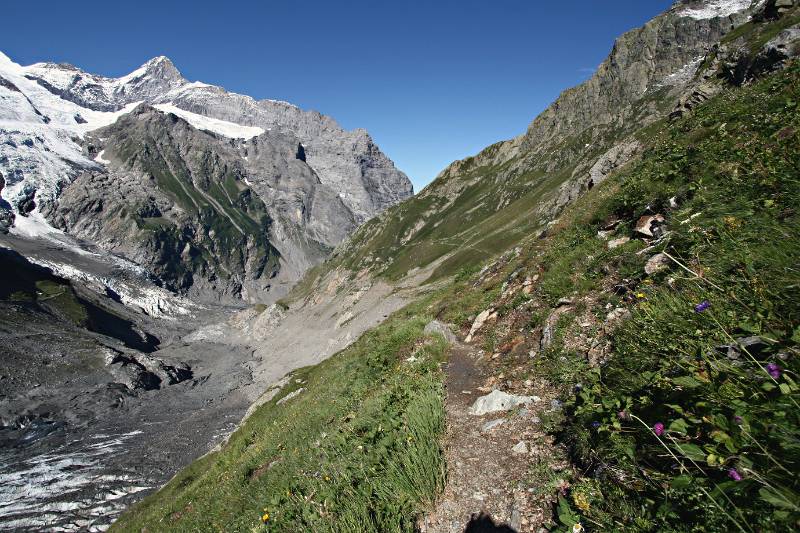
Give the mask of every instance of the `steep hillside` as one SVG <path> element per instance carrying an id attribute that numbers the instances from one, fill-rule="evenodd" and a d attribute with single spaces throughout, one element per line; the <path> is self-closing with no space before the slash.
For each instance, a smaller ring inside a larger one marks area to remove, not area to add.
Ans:
<path id="1" fill-rule="evenodd" d="M 613 50 L 589 81 L 566 91 L 530 125 L 526 134 L 491 146 L 475 156 L 452 164 L 410 201 L 402 203 L 363 226 L 318 272 L 322 283 L 329 272 L 339 269 L 357 272 L 364 270 L 392 279 L 402 278 L 415 269 L 437 263 L 432 280 L 457 272 L 460 268 L 502 251 L 535 232 L 543 231 L 566 205 L 637 154 L 651 131 L 647 127 L 714 94 L 722 84 L 720 64 L 734 63 L 750 44 L 742 36 L 751 34 L 749 1 L 708 2 L 709 9 L 697 9 L 697 3 L 679 1 L 672 9 L 618 39 Z M 796 16 L 786 15 L 770 31 L 771 38 L 780 29 L 798 23 Z M 730 34 L 727 45 L 719 46 L 718 41 Z M 760 53 L 768 38 L 761 41 L 754 54 Z M 731 31 L 743 27 L 739 35 Z"/>
<path id="2" fill-rule="evenodd" d="M 758 3 L 755 17 L 707 48 L 691 76 L 654 117 L 632 120 L 629 130 L 607 140 L 617 151 L 600 150 L 588 159 L 569 159 L 568 143 L 539 156 L 541 176 L 526 183 L 539 192 L 529 197 L 506 172 L 539 148 L 523 138 L 491 147 L 474 159 L 455 164 L 422 193 L 369 223 L 303 282 L 290 303 L 301 308 L 378 275 L 396 279 L 427 265 L 435 280 L 424 295 L 324 363 L 292 373 L 264 396 L 229 442 L 182 473 L 116 522 L 116 531 L 192 529 L 207 526 L 260 531 L 423 531 L 427 533 L 502 529 L 514 531 L 774 531 L 795 529 L 800 519 L 798 469 L 800 320 L 798 304 L 800 129 L 797 110 L 800 93 L 798 7 L 780 0 Z M 633 36 L 657 28 L 715 28 L 750 2 L 683 2 Z M 536 120 L 530 130 L 563 143 L 570 128 Z M 598 173 L 550 175 L 544 171 L 552 154 L 554 171 L 582 164 Z M 626 87 L 638 68 L 634 62 L 617 80 Z M 449 187 L 456 201 L 448 205 L 434 193 Z M 617 86 L 602 89 L 605 95 L 631 94 Z"/>

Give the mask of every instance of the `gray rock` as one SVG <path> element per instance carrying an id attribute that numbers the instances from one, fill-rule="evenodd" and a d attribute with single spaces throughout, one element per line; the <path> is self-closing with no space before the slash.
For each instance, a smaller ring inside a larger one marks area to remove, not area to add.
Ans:
<path id="1" fill-rule="evenodd" d="M 424 329 L 424 333 L 429 334 L 437 334 L 442 336 L 448 343 L 453 344 L 457 342 L 457 338 L 448 324 L 446 324 L 437 320 L 433 320 L 426 325 Z"/>
<path id="2" fill-rule="evenodd" d="M 490 308 L 481 312 L 474 320 L 469 333 L 465 339 L 465 342 L 469 343 L 472 339 L 474 334 L 488 321 L 496 317 L 497 315 L 494 309 Z"/>
<path id="3" fill-rule="evenodd" d="M 298 396 L 303 392 L 304 392 L 305 388 L 302 387 L 298 389 L 289 393 L 285 396 L 277 401 L 275 405 L 281 405 Z"/>
<path id="4" fill-rule="evenodd" d="M 762 338 L 758 336 L 751 336 L 742 338 L 736 339 L 737 346 L 741 349 L 747 351 L 750 355 L 755 355 L 760 353 L 770 345 Z"/>
<path id="5" fill-rule="evenodd" d="M 527 405 L 539 401 L 539 398 L 535 396 L 521 396 L 509 394 L 499 390 L 495 390 L 488 394 L 480 397 L 474 402 L 469 411 L 472 416 L 481 416 L 485 414 L 509 410 L 520 405 Z"/>
<path id="6" fill-rule="evenodd" d="M 667 256 L 662 253 L 658 253 L 650 258 L 646 263 L 644 269 L 646 274 L 651 275 L 656 273 L 667 269 L 669 265 L 669 260 Z"/>
<path id="7" fill-rule="evenodd" d="M 606 315 L 605 323 L 608 324 L 621 320 L 624 320 L 630 317 L 631 315 L 630 311 L 626 308 L 619 307 L 614 309 Z"/>
<path id="8" fill-rule="evenodd" d="M 624 236 L 619 238 L 611 240 L 608 243 L 608 249 L 614 249 L 630 241 L 630 237 Z"/>
<path id="9" fill-rule="evenodd" d="M 581 168 L 577 169 L 570 180 L 561 185 L 554 203 L 553 210 L 560 210 L 572 202 L 585 192 L 602 182 L 616 170 L 629 161 L 639 152 L 641 145 L 637 140 L 629 140 L 614 146 L 602 155 L 585 174 L 580 174 Z"/>
<path id="10" fill-rule="evenodd" d="M 515 505 L 512 509 L 511 514 L 511 518 L 509 522 L 510 528 L 515 531 L 520 531 L 522 527 L 522 518 L 520 510 Z"/>
<path id="11" fill-rule="evenodd" d="M 751 79 L 759 77 L 784 65 L 787 60 L 797 57 L 800 53 L 800 23 L 793 26 L 782 31 L 775 37 L 766 43 L 761 50 L 753 60 L 750 66 L 747 77 Z"/>
<path id="12" fill-rule="evenodd" d="M 507 421 L 504 417 L 486 422 L 482 427 L 481 430 L 482 433 L 486 433 L 503 424 Z"/>
<path id="13" fill-rule="evenodd" d="M 521 441 L 515 445 L 512 449 L 512 453 L 519 455 L 528 453 L 528 447 L 526 443 L 527 442 Z"/>

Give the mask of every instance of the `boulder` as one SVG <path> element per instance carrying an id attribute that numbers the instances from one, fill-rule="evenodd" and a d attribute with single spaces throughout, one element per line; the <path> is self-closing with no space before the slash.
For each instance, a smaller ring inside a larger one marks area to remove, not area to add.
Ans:
<path id="1" fill-rule="evenodd" d="M 434 319 L 426 325 L 423 332 L 430 335 L 437 334 L 442 336 L 448 343 L 453 344 L 457 342 L 457 338 L 451 329 L 449 325 Z"/>
<path id="2" fill-rule="evenodd" d="M 108 369 L 115 381 L 124 385 L 132 390 L 138 389 L 149 390 L 160 389 L 163 384 L 171 385 L 193 378 L 192 369 L 185 363 L 178 363 L 174 365 L 168 365 L 162 360 L 143 353 L 131 354 L 126 354 L 110 348 L 105 348 L 105 361 Z"/>
<path id="3" fill-rule="evenodd" d="M 474 416 L 480 416 L 490 413 L 503 411 L 507 411 L 521 405 L 527 405 L 539 401 L 539 398 L 535 396 L 522 396 L 510 394 L 497 390 L 495 390 L 490 393 L 477 399 L 469 410 L 470 414 Z"/>
<path id="4" fill-rule="evenodd" d="M 663 253 L 658 253 L 650 258 L 647 262 L 644 268 L 646 274 L 651 275 L 656 273 L 667 269 L 669 264 L 669 260 L 667 256 Z"/>
<path id="5" fill-rule="evenodd" d="M 630 241 L 630 237 L 624 236 L 619 238 L 611 240 L 608 243 L 608 249 L 614 249 Z"/>
<path id="6" fill-rule="evenodd" d="M 475 319 L 470 330 L 470 331 L 465 340 L 465 342 L 470 343 L 474 335 L 487 321 L 491 319 L 496 318 L 497 314 L 494 310 L 490 308 L 485 310 L 478 315 Z"/>
<path id="7" fill-rule="evenodd" d="M 665 221 L 664 217 L 659 214 L 654 215 L 645 215 L 639 218 L 635 227 L 635 232 L 648 237 L 657 237 L 662 234 L 661 227 Z"/>

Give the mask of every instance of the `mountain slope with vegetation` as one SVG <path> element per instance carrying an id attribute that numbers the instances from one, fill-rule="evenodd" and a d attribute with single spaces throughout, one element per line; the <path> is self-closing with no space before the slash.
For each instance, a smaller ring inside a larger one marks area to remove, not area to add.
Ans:
<path id="1" fill-rule="evenodd" d="M 316 271 L 322 284 L 329 272 L 339 269 L 356 272 L 364 270 L 392 279 L 400 279 L 415 269 L 440 262 L 432 280 L 454 274 L 461 268 L 506 250 L 535 231 L 543 229 L 562 208 L 636 154 L 649 125 L 669 115 L 694 83 L 694 70 L 718 41 L 748 21 L 747 12 L 735 12 L 723 17 L 697 18 L 687 13 L 686 2 L 677 2 L 674 8 L 618 38 L 611 53 L 587 82 L 568 90 L 531 123 L 526 133 L 514 139 L 494 144 L 473 157 L 452 163 L 422 192 L 366 223 Z"/>
<path id="2" fill-rule="evenodd" d="M 534 425 L 551 436 L 517 448 L 529 464 L 495 491 L 552 504 L 552 516 L 515 524 L 516 530 L 589 531 L 771 531 L 795 529 L 800 521 L 800 486 L 798 482 L 800 311 L 798 304 L 800 223 L 800 64 L 777 61 L 763 68 L 764 46 L 798 23 L 796 9 L 769 15 L 770 1 L 764 13 L 712 49 L 671 120 L 653 118 L 632 132 L 640 146 L 614 164 L 590 187 L 561 189 L 561 178 L 544 172 L 529 184 L 540 192 L 519 200 L 513 188 L 499 187 L 512 161 L 472 168 L 475 160 L 460 163 L 440 176 L 430 190 L 464 191 L 450 207 L 424 192 L 364 227 L 322 267 L 311 273 L 293 295 L 301 301 L 337 269 L 360 276 L 401 277 L 414 268 L 442 260 L 427 293 L 328 361 L 289 376 L 218 451 L 208 455 L 119 519 L 115 530 L 195 529 L 211 524 L 231 530 L 412 531 L 428 527 L 425 519 L 445 483 L 443 446 L 458 446 L 443 434 L 443 365 L 450 350 L 437 334 L 425 333 L 423 326 L 435 317 L 476 349 L 486 374 L 483 389 L 556 398 L 532 405 L 534 416 L 515 409 L 513 423 Z M 480 159 L 486 162 L 522 140 L 488 148 Z M 577 193 L 556 210 L 549 211 L 558 190 Z M 464 216 L 486 208 L 472 227 Z M 476 240 L 465 239 L 462 231 L 475 231 Z M 463 178 L 472 182 L 463 190 L 457 183 Z M 545 212 L 543 223 L 527 221 Z"/>

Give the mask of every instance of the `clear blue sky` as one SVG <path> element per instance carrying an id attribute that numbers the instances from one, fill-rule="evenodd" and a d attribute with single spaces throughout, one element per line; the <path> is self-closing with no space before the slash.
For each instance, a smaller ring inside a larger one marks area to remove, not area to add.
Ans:
<path id="1" fill-rule="evenodd" d="M 616 35 L 638 26 L 670 6 L 673 0 L 395 0 L 345 0 L 184 2 L 141 0 L 136 2 L 43 0 L 36 2 L 4 2 L 0 49 L 20 64 L 48 60 L 72 63 L 91 72 L 112 76 L 126 74 L 153 56 L 168 55 L 187 78 L 211 83 L 258 98 L 280 99 L 333 116 L 345 128 L 365 127 L 388 156 L 412 178 L 417 191 L 453 160 L 471 155 L 490 144 L 523 133 L 528 123 L 564 90 L 585 80 L 610 51 Z"/>

